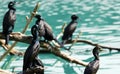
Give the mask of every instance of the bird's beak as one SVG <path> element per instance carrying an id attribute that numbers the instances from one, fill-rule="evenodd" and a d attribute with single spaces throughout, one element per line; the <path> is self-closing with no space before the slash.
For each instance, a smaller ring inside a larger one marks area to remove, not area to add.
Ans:
<path id="1" fill-rule="evenodd" d="M 13 1 L 14 5 L 16 4 L 16 1 Z"/>
<path id="2" fill-rule="evenodd" d="M 18 2 L 14 1 L 14 4 L 20 4 L 20 2 Z"/>

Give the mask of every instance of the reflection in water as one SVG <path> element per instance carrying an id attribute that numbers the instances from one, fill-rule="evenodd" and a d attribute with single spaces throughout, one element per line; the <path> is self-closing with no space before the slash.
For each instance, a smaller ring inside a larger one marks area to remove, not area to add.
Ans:
<path id="1" fill-rule="evenodd" d="M 65 63 L 63 64 L 64 72 L 66 74 L 77 74 L 77 73 L 74 69 L 72 65 L 71 67 L 69 63 Z"/>
<path id="2" fill-rule="evenodd" d="M 15 56 L 13 55 L 9 56 L 8 56 L 5 62 L 1 67 L 2 69 L 6 69 L 9 68 L 12 61 L 15 60 Z"/>

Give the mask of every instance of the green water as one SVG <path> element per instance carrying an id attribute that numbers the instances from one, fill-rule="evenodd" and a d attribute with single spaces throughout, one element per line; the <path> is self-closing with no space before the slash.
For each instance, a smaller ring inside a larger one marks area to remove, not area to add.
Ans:
<path id="1" fill-rule="evenodd" d="M 70 20 L 70 16 L 73 14 L 77 14 L 79 17 L 80 18 L 78 22 L 79 22 L 78 26 L 74 34 L 74 38 L 78 33 L 80 31 L 82 31 L 82 36 L 81 34 L 80 39 L 87 40 L 89 40 L 95 43 L 98 43 L 102 45 L 114 47 L 119 47 L 120 49 L 119 43 L 120 45 L 120 0 L 61 0 L 34 0 L 15 0 L 21 2 L 20 4 L 16 5 L 17 11 L 16 10 L 17 18 L 15 27 L 14 32 L 21 32 L 26 23 L 25 16 L 30 14 L 30 12 L 31 12 L 38 1 L 40 2 L 40 7 L 38 13 L 42 15 L 42 16 L 52 27 L 53 31 L 57 37 L 57 34 L 61 32 L 61 27 L 63 23 L 68 23 Z M 39 57 L 43 62 L 46 68 L 45 70 L 45 74 L 83 74 L 84 68 L 83 66 L 78 65 L 66 62 L 66 61 L 52 54 L 40 54 Z M 110 53 L 109 52 L 107 49 L 103 49 L 105 50 L 100 53 L 100 68 L 97 74 L 107 74 L 105 73 L 112 74 L 119 74 L 120 70 L 120 53 L 116 51 L 115 50 Z M 91 61 L 93 58 L 91 51 L 91 49 L 95 48 L 93 46 L 81 43 L 77 43 L 77 44 L 73 46 L 71 50 L 74 53 L 70 56 L 83 60 L 87 62 Z M 9 56 L 9 55 L 1 62 L 0 63 L 0 67 L 7 70 L 12 71 L 13 68 L 15 68 L 15 72 L 18 72 L 22 70 L 22 66 L 23 62 L 22 63 L 23 58 L 22 57 L 14 56 Z M 9 1 L 10 0 L 0 0 L 0 22 L 2 25 L 2 22 L 4 14 L 7 10 L 7 5 Z M 20 43 L 19 42 L 15 48 L 21 51 L 25 51 L 28 46 L 27 44 Z M 28 35 L 30 35 L 30 27 L 34 24 L 35 20 L 34 18 L 33 21 L 31 23 L 29 28 L 26 33 Z M 4 51 L 2 47 L 0 47 L 1 53 L 0 51 L 0 56 L 3 52 L 4 54 Z M 62 50 L 63 51 L 67 53 L 69 53 L 68 51 Z M 2 27 L 0 24 L 0 32 L 2 28 Z M 10 60 L 12 61 L 7 61 Z"/>

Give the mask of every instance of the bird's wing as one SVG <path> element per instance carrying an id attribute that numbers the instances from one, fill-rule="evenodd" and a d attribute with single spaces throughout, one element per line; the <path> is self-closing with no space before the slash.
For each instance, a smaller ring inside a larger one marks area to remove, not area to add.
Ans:
<path id="1" fill-rule="evenodd" d="M 44 24 L 45 28 L 46 28 L 50 31 L 52 32 L 52 28 L 51 27 L 48 23 L 44 21 Z"/>
<path id="2" fill-rule="evenodd" d="M 14 25 L 14 23 L 16 20 L 16 15 L 14 10 L 10 10 L 9 15 L 9 21 L 11 25 Z"/>
<path id="3" fill-rule="evenodd" d="M 84 74 L 96 74 L 97 70 L 98 72 L 99 64 L 99 60 L 96 60 L 92 61 L 87 65 L 85 69 Z"/>
<path id="4" fill-rule="evenodd" d="M 71 35 L 72 35 L 76 28 L 77 24 L 78 23 L 70 23 L 65 29 L 63 35 L 63 40 L 65 36 L 67 38 Z"/>

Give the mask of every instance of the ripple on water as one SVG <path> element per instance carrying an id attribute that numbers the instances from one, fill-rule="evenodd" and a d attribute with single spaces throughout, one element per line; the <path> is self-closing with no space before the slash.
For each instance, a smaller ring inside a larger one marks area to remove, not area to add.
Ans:
<path id="1" fill-rule="evenodd" d="M 73 14 L 78 14 L 78 17 L 79 15 L 81 21 L 80 21 L 76 31 L 75 32 L 77 33 L 74 33 L 74 38 L 78 33 L 80 29 L 82 32 L 82 36 L 81 34 L 80 39 L 83 39 L 88 40 L 92 42 L 101 44 L 102 45 L 114 47 L 119 47 L 120 41 L 120 20 L 119 22 L 120 16 L 120 0 L 110 0 L 112 1 L 106 0 L 92 0 L 94 1 L 88 0 L 66 0 L 62 1 L 58 0 L 44 0 L 40 2 L 40 7 L 38 13 L 40 13 L 44 18 L 45 16 L 46 20 L 52 24 L 51 26 L 55 26 L 55 28 L 53 27 L 53 30 L 59 31 L 55 29 L 62 29 L 61 28 L 63 23 L 66 22 L 68 23 L 70 20 L 70 16 Z M 76 73 L 76 74 L 80 73 L 82 74 L 84 70 L 85 69 L 79 70 L 84 67 L 81 66 L 79 67 L 71 65 L 64 64 L 62 59 L 55 57 L 57 56 L 46 54 L 40 54 L 39 56 L 43 62 L 46 68 L 45 70 L 45 74 L 52 74 L 56 73 L 63 74 Z M 120 63 L 119 62 L 120 54 L 118 53 L 113 53 L 113 50 L 111 54 L 106 51 L 100 53 L 105 54 L 101 56 L 100 57 L 100 68 L 98 72 L 98 74 L 104 74 L 108 73 L 111 74 L 113 73 L 118 74 L 120 67 L 119 68 Z M 71 51 L 73 51 L 72 57 L 78 58 L 84 60 L 90 61 L 93 56 L 91 52 L 91 49 L 94 47 L 84 44 L 78 44 L 80 43 L 76 44 L 72 47 Z M 39 0 L 30 0 L 32 1 L 26 0 L 27 1 L 23 0 L 17 7 L 17 15 L 21 16 L 16 18 L 19 18 L 16 20 L 18 24 L 24 23 L 26 22 L 19 22 L 19 21 L 23 21 L 25 20 L 21 18 L 29 14 L 29 12 L 31 12 L 35 5 Z M 8 69 L 9 70 L 10 69 L 11 70 L 13 66 L 16 66 L 15 71 L 19 71 L 22 70 L 22 60 L 24 59 L 15 59 L 17 60 L 13 61 Z M 10 0 L 0 0 L 0 13 L 5 13 L 7 10 L 7 5 L 9 1 Z M 27 46 L 27 44 L 25 48 L 21 48 L 21 44 L 18 48 L 17 46 L 16 49 L 19 49 L 23 51 Z M 6 59 L 0 63 L 0 65 L 3 65 Z M 0 17 L 0 21 L 2 24 L 2 18 L 1 19 Z M 21 29 L 17 29 L 16 31 L 18 31 L 22 29 L 22 26 Z M 1 18 L 4 14 L 0 14 Z M 18 27 L 19 27 L 19 25 L 15 25 Z M 30 28 L 28 30 L 30 33 Z M 3 27 L 1 26 L 0 26 L 1 29 Z M 5 51 L 2 51 L 1 54 Z M 57 25 L 53 25 L 55 24 L 59 24 Z M 65 46 L 69 46 L 71 45 L 67 45 Z M 112 58 L 112 62 L 111 60 Z"/>

